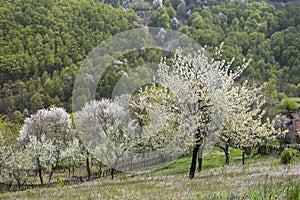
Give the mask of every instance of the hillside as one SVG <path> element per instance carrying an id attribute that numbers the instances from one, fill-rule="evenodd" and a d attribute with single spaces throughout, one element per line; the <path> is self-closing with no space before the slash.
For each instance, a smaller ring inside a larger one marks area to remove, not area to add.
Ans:
<path id="1" fill-rule="evenodd" d="M 300 198 L 300 192 L 299 163 L 291 166 L 279 165 L 277 159 L 273 157 L 256 156 L 248 159 L 246 166 L 238 165 L 241 161 L 240 152 L 235 151 L 232 159 L 235 164 L 228 166 L 222 164 L 224 156 L 219 155 L 214 151 L 204 158 L 204 164 L 205 170 L 201 172 L 192 180 L 187 180 L 187 174 L 190 160 L 190 156 L 179 159 L 164 169 L 148 174 L 138 174 L 134 175 L 122 174 L 118 175 L 114 181 L 107 178 L 100 179 L 78 185 L 49 188 L 44 188 L 12 193 L 6 193 L 0 194 L 0 199 L 101 199 L 196 199 L 218 200 L 229 199 L 281 199 L 294 200 Z"/>
<path id="2" fill-rule="evenodd" d="M 47 107 L 51 105 L 64 106 L 70 111 L 70 100 L 73 82 L 80 64 L 87 54 L 98 44 L 105 39 L 116 33 L 133 28 L 133 22 L 136 18 L 134 11 L 127 11 L 122 8 L 113 8 L 112 6 L 91 0 L 80 1 L 70 0 L 65 1 L 47 0 L 41 0 L 7 1 L 1 0 L 0 17 L 1 35 L 0 66 L 0 114 L 10 114 L 17 110 L 22 112 L 26 108 L 31 114 L 40 108 Z"/>
<path id="3" fill-rule="evenodd" d="M 33 113 L 38 109 L 51 106 L 62 106 L 71 111 L 70 107 L 73 82 L 81 62 L 90 51 L 102 41 L 111 36 L 122 31 L 134 28 L 133 22 L 138 21 L 134 11 L 120 7 L 115 9 L 110 5 L 91 0 L 79 1 L 69 0 L 65 1 L 43 0 L 6 1 L 2 0 L 0 12 L 1 19 L 0 84 L 0 114 L 6 114 L 12 121 L 18 111 L 24 114 Z M 262 2 L 254 2 L 250 3 L 234 1 L 227 2 L 221 1 L 188 1 L 184 3 L 176 0 L 169 0 L 164 2 L 163 6 L 155 10 L 151 10 L 152 2 L 142 4 L 144 11 L 138 7 L 134 7 L 141 16 L 145 12 L 150 25 L 174 28 L 169 20 L 175 17 L 179 20 L 180 26 L 178 30 L 193 38 L 203 46 L 207 45 L 207 50 L 213 54 L 214 48 L 224 42 L 222 59 L 230 60 L 235 56 L 235 67 L 241 64 L 243 58 L 252 59 L 250 65 L 244 74 L 244 77 L 259 83 L 267 82 L 266 91 L 269 108 L 269 113 L 272 117 L 278 112 L 277 105 L 283 97 L 300 97 L 300 34 L 299 4 L 289 4 L 277 9 L 273 5 Z M 133 57 L 127 67 L 127 70 L 136 59 L 142 60 L 146 58 Z M 113 76 L 110 87 L 120 76 Z M 108 96 L 101 93 L 97 96 Z M 163 22 L 161 16 L 167 20 Z M 105 90 L 100 88 L 99 92 Z"/>

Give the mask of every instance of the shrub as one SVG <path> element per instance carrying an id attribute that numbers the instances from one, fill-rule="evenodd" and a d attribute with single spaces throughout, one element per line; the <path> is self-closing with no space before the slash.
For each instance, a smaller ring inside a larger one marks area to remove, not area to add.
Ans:
<path id="1" fill-rule="evenodd" d="M 290 164 L 294 162 L 297 156 L 297 152 L 298 154 L 297 150 L 291 149 L 284 149 L 284 150 L 281 154 L 280 159 L 282 164 Z"/>
<path id="2" fill-rule="evenodd" d="M 58 173 L 57 178 L 56 188 L 59 189 L 63 187 L 64 183 L 60 174 L 59 175 Z"/>

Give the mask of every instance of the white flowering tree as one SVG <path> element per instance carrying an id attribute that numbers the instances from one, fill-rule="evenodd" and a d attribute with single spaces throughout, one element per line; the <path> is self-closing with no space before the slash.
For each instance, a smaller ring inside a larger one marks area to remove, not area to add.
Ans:
<path id="1" fill-rule="evenodd" d="M 128 134 L 126 134 L 128 129 L 130 128 L 129 119 L 128 112 L 125 112 L 124 107 L 113 101 L 108 99 L 103 99 L 99 101 L 94 100 L 88 103 L 79 111 L 75 113 L 76 124 L 78 133 L 84 144 L 87 151 L 93 155 L 99 160 L 104 161 L 104 163 L 110 166 L 114 166 L 118 164 L 118 160 L 129 147 L 132 141 Z M 114 151 L 114 147 L 123 150 L 121 151 Z M 89 162 L 87 159 L 87 169 L 89 172 Z M 114 172 L 112 171 L 112 177 Z M 112 161 L 115 163 L 110 163 Z"/>
<path id="2" fill-rule="evenodd" d="M 15 134 L 10 127 L 13 127 L 13 124 L 0 120 L 0 177 L 1 183 L 5 183 L 10 186 L 15 180 L 17 183 L 19 188 L 25 183 L 27 179 L 32 173 L 32 166 L 29 160 L 29 156 L 27 151 L 21 151 L 18 145 L 15 141 Z"/>
<path id="3" fill-rule="evenodd" d="M 246 149 L 250 149 L 262 143 L 269 141 L 275 140 L 281 133 L 280 131 L 275 129 L 273 124 L 268 118 L 264 119 L 265 110 L 264 108 L 265 104 L 265 100 L 263 94 L 263 86 L 258 87 L 254 84 L 255 85 L 251 85 L 246 81 L 240 85 L 232 85 L 227 91 L 224 97 L 226 100 L 226 105 L 227 113 L 228 114 L 224 115 L 223 127 L 220 131 L 219 137 L 220 139 L 218 145 L 224 152 L 226 156 L 226 164 L 229 164 L 229 152 L 228 148 L 231 146 L 243 150 L 243 163 L 244 165 L 245 151 Z"/>
<path id="4" fill-rule="evenodd" d="M 86 158 L 83 153 L 83 147 L 80 143 L 80 142 L 77 138 L 73 138 L 70 142 L 69 140 L 66 147 L 61 153 L 61 158 L 60 167 L 65 168 L 69 170 L 69 177 L 71 174 L 71 169 L 73 173 L 74 174 L 75 167 L 78 167 L 83 166 Z"/>
<path id="5" fill-rule="evenodd" d="M 179 122 L 178 119 L 179 112 L 177 102 L 175 96 L 168 89 L 163 87 L 160 85 L 152 84 L 139 89 L 132 97 L 129 103 L 130 112 L 133 118 L 138 124 L 141 129 L 139 133 L 137 140 L 137 144 L 131 148 L 135 151 L 139 151 L 143 152 L 148 151 L 154 151 L 168 145 L 177 134 L 178 132 L 177 127 Z"/>
<path id="6" fill-rule="evenodd" d="M 3 133 L 1 129 L 0 131 L 0 171 L 1 183 L 6 183 L 7 185 L 11 185 L 15 180 L 17 183 L 19 188 L 24 184 L 25 184 L 29 176 L 31 176 L 33 173 L 32 169 L 33 167 L 30 157 L 29 153 L 28 151 L 24 151 L 20 148 L 16 142 L 13 144 L 11 138 L 8 139 L 2 135 Z"/>
<path id="7" fill-rule="evenodd" d="M 25 145 L 27 148 L 22 148 L 17 145 L 13 147 L 5 145 L 5 141 L 1 140 L 2 141 L 0 153 L 1 155 L 1 179 L 10 186 L 15 180 L 17 183 L 19 188 L 24 184 L 25 184 L 28 178 L 33 175 L 35 170 L 37 170 L 37 167 L 35 158 L 38 156 L 38 161 L 41 167 L 41 169 L 46 166 L 49 166 L 48 162 L 50 162 L 52 150 L 53 148 L 51 144 L 42 144 L 37 142 L 36 137 L 32 138 L 30 135 L 29 139 L 29 143 Z M 43 149 L 47 149 L 50 151 L 40 151 L 42 145 Z M 41 140 L 43 142 L 44 140 L 44 136 Z"/>
<path id="8" fill-rule="evenodd" d="M 177 98 L 179 106 L 180 104 L 181 125 L 180 129 L 188 132 L 194 137 L 193 142 L 193 153 L 190 171 L 190 178 L 193 178 L 195 172 L 198 152 L 202 153 L 202 149 L 207 141 L 214 138 L 211 136 L 213 132 L 217 132 L 222 125 L 223 118 L 226 113 L 224 106 L 226 102 L 224 98 L 227 88 L 233 84 L 235 79 L 241 74 L 248 64 L 249 63 L 245 63 L 234 71 L 229 70 L 233 61 L 229 62 L 222 61 L 217 61 L 210 58 L 203 51 L 199 51 L 197 55 L 192 55 L 190 54 L 185 56 L 179 52 L 169 65 L 165 60 L 159 65 L 158 76 L 159 82 L 165 87 L 169 89 Z M 200 159 L 203 155 L 199 155 Z"/>
<path id="9" fill-rule="evenodd" d="M 13 149 L 11 148 L 7 151 L 10 152 L 10 156 L 8 157 L 4 166 L 4 173 L 6 173 L 7 177 L 13 178 L 17 183 L 19 190 L 21 186 L 25 184 L 29 177 L 30 177 L 35 173 L 33 172 L 34 164 L 32 163 L 30 151 L 26 150 L 23 150 L 19 148 L 17 149 Z"/>
<path id="10" fill-rule="evenodd" d="M 12 184 L 13 180 L 13 179 L 12 175 L 7 172 L 6 163 L 7 165 L 7 160 L 11 157 L 12 153 L 10 149 L 11 148 L 7 146 L 7 142 L 5 138 L 1 135 L 0 136 L 0 176 L 2 181 L 0 181 L 8 184 Z"/>
<path id="11" fill-rule="evenodd" d="M 70 116 L 64 109 L 60 108 L 51 108 L 49 109 L 44 109 L 38 110 L 36 114 L 31 115 L 30 117 L 26 118 L 23 126 L 21 130 L 18 139 L 26 150 L 30 151 L 38 172 L 41 184 L 43 184 L 43 172 L 50 172 L 49 179 L 50 183 L 53 174 L 59 165 L 62 158 L 62 152 L 67 148 L 69 141 L 71 141 L 73 137 L 73 134 Z"/>

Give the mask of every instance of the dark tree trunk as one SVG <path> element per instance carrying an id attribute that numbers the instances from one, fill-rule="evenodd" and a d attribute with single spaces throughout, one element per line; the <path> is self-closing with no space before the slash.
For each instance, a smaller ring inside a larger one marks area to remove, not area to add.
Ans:
<path id="1" fill-rule="evenodd" d="M 199 149 L 198 154 L 198 172 L 202 171 L 203 156 L 204 145 L 203 147 L 202 145 Z"/>
<path id="2" fill-rule="evenodd" d="M 48 182 L 49 183 L 50 183 L 54 172 L 55 170 L 53 166 L 52 167 L 49 177 Z"/>
<path id="3" fill-rule="evenodd" d="M 52 179 L 52 177 L 56 169 L 56 168 L 57 167 L 52 165 L 51 171 L 49 177 L 48 183 L 50 183 Z"/>
<path id="4" fill-rule="evenodd" d="M 56 170 L 57 167 L 59 163 L 59 151 L 57 151 L 57 154 L 56 161 L 55 165 L 52 165 L 51 171 L 49 177 L 48 183 L 50 183 L 53 175 Z"/>
<path id="5" fill-rule="evenodd" d="M 41 166 L 39 166 L 38 169 L 39 176 L 41 185 L 43 185 L 43 181 L 42 172 Z"/>
<path id="6" fill-rule="evenodd" d="M 20 190 L 22 185 L 20 180 L 14 175 L 15 178 L 17 182 L 18 188 L 18 190 Z"/>
<path id="7" fill-rule="evenodd" d="M 244 166 L 245 162 L 245 149 L 242 154 L 242 163 Z"/>
<path id="8" fill-rule="evenodd" d="M 37 159 L 38 167 L 38 172 L 41 185 L 43 186 L 43 182 L 42 169 L 39 158 Z"/>
<path id="9" fill-rule="evenodd" d="M 113 181 L 114 178 L 114 169 L 112 167 L 111 172 L 111 177 Z"/>
<path id="10" fill-rule="evenodd" d="M 17 179 L 18 190 L 22 189 L 21 188 L 21 184 L 19 180 Z"/>
<path id="11" fill-rule="evenodd" d="M 69 178 L 71 175 L 71 168 L 69 166 L 68 170 Z"/>
<path id="12" fill-rule="evenodd" d="M 226 145 L 225 149 L 224 150 L 226 158 L 226 161 L 225 161 L 228 166 L 229 164 L 229 145 Z"/>
<path id="13" fill-rule="evenodd" d="M 18 176 L 15 176 L 16 182 L 17 180 L 18 189 L 20 190 L 23 185 L 25 184 L 26 180 L 23 180 L 23 182 L 18 178 L 16 177 Z"/>
<path id="14" fill-rule="evenodd" d="M 189 178 L 192 179 L 194 178 L 195 172 L 196 170 L 197 156 L 199 149 L 200 145 L 198 144 L 196 144 L 193 150 L 192 161 L 189 174 Z"/>
<path id="15" fill-rule="evenodd" d="M 99 166 L 98 173 L 98 177 L 101 177 L 102 173 L 102 163 L 100 163 Z"/>
<path id="16" fill-rule="evenodd" d="M 88 175 L 88 180 L 90 180 L 91 174 L 90 166 L 89 157 L 89 152 L 87 152 L 86 162 L 86 166 Z"/>

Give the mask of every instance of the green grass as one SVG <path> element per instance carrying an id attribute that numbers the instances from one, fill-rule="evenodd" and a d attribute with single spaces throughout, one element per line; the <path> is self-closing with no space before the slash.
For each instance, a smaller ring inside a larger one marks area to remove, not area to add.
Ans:
<path id="1" fill-rule="evenodd" d="M 172 163 L 165 167 L 153 173 L 153 175 L 173 175 L 187 173 L 189 172 L 191 159 L 192 159 L 191 155 L 188 155 L 184 157 L 174 161 Z M 208 170 L 212 168 L 219 167 L 223 167 L 225 164 L 225 157 L 224 153 L 220 149 L 215 147 L 209 152 L 204 152 L 203 161 L 203 171 Z M 230 165 L 237 165 L 242 164 L 242 151 L 237 149 L 231 148 L 229 148 L 230 154 Z M 266 161 L 266 160 L 274 158 L 274 157 L 259 154 L 251 157 L 250 156 L 246 156 L 246 163 L 252 163 Z M 197 166 L 198 168 L 198 163 Z"/>
<path id="2" fill-rule="evenodd" d="M 188 180 L 188 175 L 191 159 L 190 155 L 181 158 L 160 170 L 151 173 L 143 174 L 137 174 L 130 176 L 127 174 L 121 174 L 117 175 L 115 180 L 105 179 L 99 179 L 94 181 L 86 182 L 80 185 L 66 186 L 60 188 L 38 189 L 12 193 L 8 193 L 0 194 L 0 199 L 94 199 L 170 199 L 254 199 L 287 199 L 300 200 L 300 162 L 293 165 L 281 165 L 277 157 L 257 155 L 252 157 L 247 157 L 246 164 L 242 166 L 241 161 L 242 152 L 234 149 L 230 149 L 230 166 L 224 165 L 225 161 L 225 157 L 221 151 L 217 148 L 213 148 L 204 158 L 203 163 L 203 171 L 196 174 L 193 180 Z"/>

